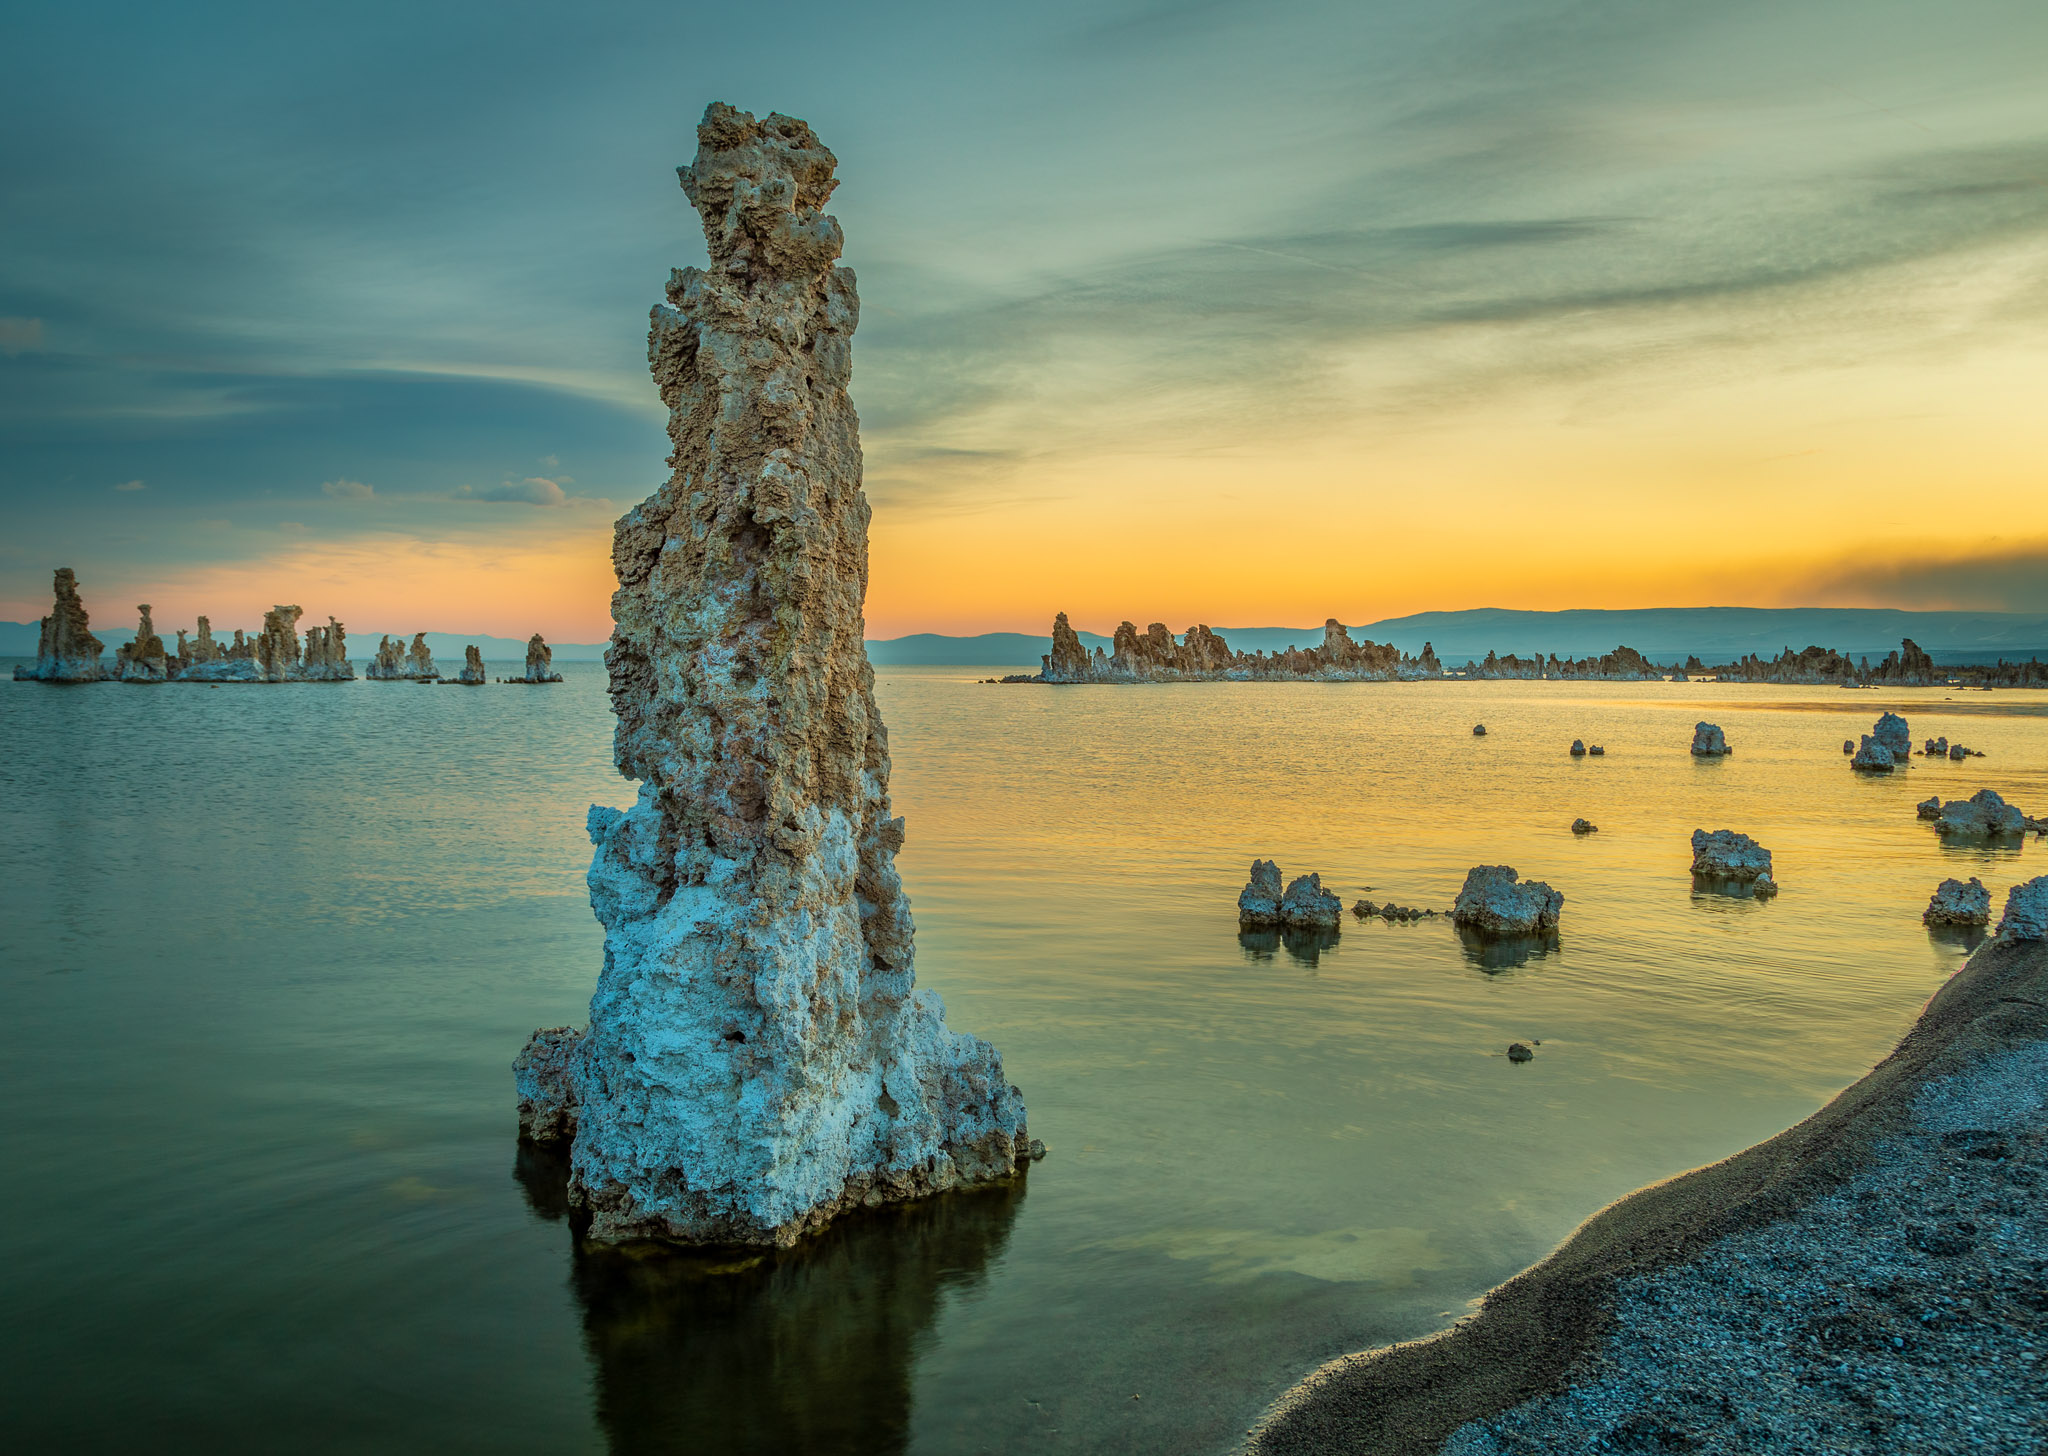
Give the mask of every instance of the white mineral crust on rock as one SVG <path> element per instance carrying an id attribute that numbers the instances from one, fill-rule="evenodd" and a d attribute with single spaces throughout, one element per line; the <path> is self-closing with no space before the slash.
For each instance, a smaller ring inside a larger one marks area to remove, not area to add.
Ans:
<path id="1" fill-rule="evenodd" d="M 1248 927 L 1272 926 L 1280 923 L 1283 882 L 1282 874 L 1274 860 L 1255 860 L 1251 866 L 1247 885 L 1240 893 L 1238 904 L 1241 925 Z"/>
<path id="2" fill-rule="evenodd" d="M 590 811 L 592 907 L 607 931 L 604 963 L 585 1032 L 540 1031 L 520 1060 L 520 1109 L 525 1136 L 558 1139 L 573 1126 L 569 1196 L 595 1238 L 787 1245 L 841 1211 L 1007 1177 L 1043 1149 L 1028 1139 L 1023 1101 L 989 1044 L 949 1029 L 937 994 L 914 986 L 911 912 L 894 864 L 905 825 L 889 811 L 889 754 L 862 639 L 868 524 L 856 420 L 847 392 L 857 305 L 852 273 L 836 267 L 841 229 L 824 211 L 836 162 L 803 121 L 712 105 L 699 128 L 699 155 L 680 177 L 704 224 L 711 268 L 676 271 L 650 329 L 650 365 L 670 414 L 671 480 L 617 523 L 613 640 L 607 653 L 620 773 L 641 783 L 633 807 Z"/>
<path id="3" fill-rule="evenodd" d="M 299 670 L 299 641 L 296 624 L 303 612 L 301 606 L 279 604 L 265 614 L 263 628 L 254 644 L 254 656 L 260 681 L 281 682 L 296 676 Z"/>
<path id="4" fill-rule="evenodd" d="M 67 567 L 53 571 L 53 608 L 51 614 L 41 619 L 37 657 L 32 669 L 16 668 L 16 677 L 52 682 L 93 682 L 104 677 L 100 659 L 104 645 L 89 631 L 89 615 L 78 593 L 74 570 Z"/>
<path id="5" fill-rule="evenodd" d="M 1945 879 L 1939 884 L 1923 914 L 1923 921 L 1930 925 L 1981 926 L 1988 923 L 1990 916 L 1990 894 L 1979 878 L 1973 877 L 1966 882 L 1952 878 Z"/>
<path id="6" fill-rule="evenodd" d="M 313 627 L 306 632 L 303 661 L 298 675 L 309 681 L 353 681 L 355 676 L 353 668 L 347 657 L 344 625 L 330 616 L 326 627 Z"/>
<path id="7" fill-rule="evenodd" d="M 1909 725 L 1905 718 L 1890 712 L 1884 712 L 1873 726 L 1872 736 L 1889 750 L 1895 759 L 1909 757 L 1911 752 L 1911 738 Z"/>
<path id="8" fill-rule="evenodd" d="M 381 635 L 374 657 L 365 670 L 365 679 L 373 681 L 397 681 L 407 679 L 409 673 L 405 659 L 405 645 L 402 639 L 393 639 L 387 634 Z"/>
<path id="9" fill-rule="evenodd" d="M 407 653 L 408 672 L 411 677 L 422 680 L 438 679 L 439 674 L 425 639 L 425 632 L 416 633 Z"/>
<path id="10" fill-rule="evenodd" d="M 1291 927 L 1334 927 L 1340 925 L 1342 908 L 1339 898 L 1323 889 L 1319 873 L 1311 873 L 1297 878 L 1289 885 L 1281 901 L 1279 914 L 1282 923 Z"/>
<path id="11" fill-rule="evenodd" d="M 1512 866 L 1478 866 L 1471 869 L 1452 907 L 1452 922 L 1484 934 L 1500 936 L 1544 934 L 1557 929 L 1564 896 L 1539 880 L 1518 882 Z"/>
<path id="12" fill-rule="evenodd" d="M 1726 742 L 1724 732 L 1718 725 L 1701 721 L 1696 723 L 1690 752 L 1696 757 L 1726 756 L 1731 751 Z"/>
<path id="13" fill-rule="evenodd" d="M 2048 876 L 2041 876 L 2010 888 L 2007 901 L 1996 933 L 2002 940 L 2048 940 Z"/>
<path id="14" fill-rule="evenodd" d="M 1937 826 L 1943 834 L 1976 835 L 2020 834 L 2029 827 L 2028 816 L 2017 806 L 2006 803 L 1994 790 L 1982 789 L 1966 800 L 1951 800 L 1940 806 Z"/>
<path id="15" fill-rule="evenodd" d="M 1707 831 L 1696 829 L 1691 838 L 1693 854 L 1692 874 L 1747 883 L 1769 875 L 1772 869 L 1772 854 L 1748 835 L 1726 830 Z"/>
<path id="16" fill-rule="evenodd" d="M 488 680 L 487 673 L 480 654 L 480 649 L 473 644 L 465 645 L 465 662 L 455 681 L 463 685 L 485 685 Z"/>
<path id="17" fill-rule="evenodd" d="M 1869 772 L 1889 772 L 1895 767 L 1896 761 L 1894 754 L 1888 745 L 1874 736 L 1866 734 L 1861 736 L 1860 745 L 1850 761 L 1851 769 Z"/>

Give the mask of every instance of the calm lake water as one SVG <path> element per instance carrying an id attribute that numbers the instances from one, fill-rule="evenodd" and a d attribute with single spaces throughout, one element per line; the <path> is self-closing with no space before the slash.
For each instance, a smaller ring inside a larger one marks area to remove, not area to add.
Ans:
<path id="1" fill-rule="evenodd" d="M 517 1156 L 510 1061 L 534 1026 L 583 1020 L 602 946 L 583 891 L 585 806 L 631 798 L 613 771 L 601 667 L 569 662 L 562 686 L 535 691 L 380 684 L 69 689 L 0 680 L 0 974 L 7 1167 L 0 1404 L 16 1451 L 1223 1452 L 1294 1378 L 1335 1353 L 1436 1328 L 1628 1189 L 1737 1150 L 1800 1119 L 1883 1054 L 1965 952 L 1917 919 L 1937 879 L 1979 874 L 1995 891 L 2044 870 L 2042 844 L 1948 847 L 1913 815 L 1915 800 L 1992 786 L 2037 814 L 2048 804 L 2048 695 L 1664 685 L 1474 684 L 987 687 L 962 670 L 892 670 L 882 677 L 924 983 L 943 993 L 952 1023 L 996 1042 L 1051 1154 L 1016 1187 L 852 1219 L 797 1254 L 730 1264 L 579 1252 L 561 1210 L 558 1171 Z M 1446 908 L 1469 865 L 1505 861 L 1565 892 L 1561 942 L 1521 964 L 1484 965 L 1443 922 L 1349 925 L 1332 947 L 1239 939 L 1233 901 L 1254 855 L 1374 899 Z M 1767 904 L 1692 892 L 1687 837 L 1696 826 L 1750 831 L 1775 851 L 1782 896 Z M 1989 755 L 1867 779 L 1847 769 L 1839 744 L 1900 705 L 1918 738 L 1943 733 Z M 1721 722 L 1736 756 L 1696 763 L 1686 750 L 1695 718 Z M 1512 1039 L 1542 1041 L 1527 1066 L 1501 1055 Z M 1569 759 L 1572 737 L 1604 744 L 1604 759 Z"/>

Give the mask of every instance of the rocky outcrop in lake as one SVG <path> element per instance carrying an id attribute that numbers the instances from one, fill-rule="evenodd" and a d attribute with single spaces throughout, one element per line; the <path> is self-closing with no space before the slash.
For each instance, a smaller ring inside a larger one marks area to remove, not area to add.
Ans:
<path id="1" fill-rule="evenodd" d="M 1923 914 L 1923 922 L 1931 926 L 1982 926 L 1988 923 L 1990 915 L 1990 893 L 1979 878 L 1973 877 L 1966 882 L 1952 878 L 1941 881 Z"/>
<path id="2" fill-rule="evenodd" d="M 464 650 L 464 665 L 452 681 L 457 684 L 475 686 L 488 684 L 488 676 L 478 646 L 469 643 Z"/>
<path id="3" fill-rule="evenodd" d="M 534 684 L 561 683 L 562 675 L 553 671 L 551 665 L 552 654 L 540 633 L 536 633 L 528 640 L 524 672 L 521 677 L 507 681 Z"/>
<path id="4" fill-rule="evenodd" d="M 90 632 L 89 615 L 81 599 L 73 568 L 57 568 L 53 574 L 53 604 L 51 614 L 41 619 L 36 661 L 32 667 L 16 667 L 14 675 L 17 679 L 69 683 L 98 682 L 104 675 L 100 660 L 104 645 Z"/>
<path id="5" fill-rule="evenodd" d="M 150 603 L 138 605 L 139 623 L 132 641 L 117 646 L 115 675 L 121 682 L 138 683 L 161 683 L 169 680 L 169 662 L 163 641 L 154 628 Z"/>
<path id="6" fill-rule="evenodd" d="M 355 680 L 354 668 L 346 656 L 344 625 L 330 616 L 326 627 L 313 626 L 306 632 L 303 657 L 299 675 L 305 681 L 337 682 Z"/>
<path id="7" fill-rule="evenodd" d="M 1883 744 L 1895 760 L 1911 756 L 1911 735 L 1908 721 L 1900 715 L 1890 712 L 1884 712 L 1873 726 L 1871 737 Z"/>
<path id="8" fill-rule="evenodd" d="M 395 639 L 384 633 L 381 637 L 375 654 L 365 671 L 365 679 L 372 681 L 404 681 L 410 678 L 403 639 Z"/>
<path id="9" fill-rule="evenodd" d="M 1240 925 L 1251 929 L 1280 924 L 1280 905 L 1284 896 L 1282 875 L 1275 861 L 1255 860 L 1251 867 L 1247 883 L 1238 898 Z"/>
<path id="10" fill-rule="evenodd" d="M 1889 772 L 1895 767 L 1896 761 L 1890 748 L 1883 742 L 1872 735 L 1866 734 L 1861 736 L 1860 744 L 1850 760 L 1850 765 L 1853 770 L 1868 772 Z"/>
<path id="11" fill-rule="evenodd" d="M 2003 941 L 2048 939 L 2048 876 L 2042 876 L 2011 887 L 1996 934 Z"/>
<path id="12" fill-rule="evenodd" d="M 427 681 L 437 680 L 440 674 L 425 640 L 426 633 L 416 633 L 407 653 L 407 663 L 410 675 L 416 680 Z"/>
<path id="13" fill-rule="evenodd" d="M 1693 875 L 1700 880 L 1732 882 L 1751 886 L 1757 894 L 1766 896 L 1776 892 L 1777 886 L 1772 876 L 1772 853 L 1748 835 L 1728 830 L 1707 831 L 1696 829 L 1691 838 Z"/>
<path id="14" fill-rule="evenodd" d="M 266 613 L 262 628 L 254 643 L 254 657 L 260 679 L 269 682 L 288 681 L 299 671 L 299 641 L 296 623 L 304 612 L 301 606 L 279 604 Z"/>
<path id="15" fill-rule="evenodd" d="M 1319 873 L 1311 872 L 1296 879 L 1288 887 L 1280 903 L 1279 918 L 1283 925 L 1299 928 L 1309 927 L 1330 928 L 1340 925 L 1343 906 L 1339 898 L 1323 889 Z"/>
<path id="16" fill-rule="evenodd" d="M 697 160 L 679 175 L 704 224 L 710 268 L 676 270 L 650 327 L 649 363 L 669 414 L 673 476 L 617 523 L 613 638 L 607 653 L 618 769 L 641 786 L 630 809 L 592 808 L 591 903 L 607 934 L 603 968 L 584 1033 L 542 1032 L 527 1065 L 552 1068 L 521 1086 L 523 1132 L 536 1139 L 572 1125 L 569 1196 L 593 1239 L 787 1245 L 845 1211 L 1007 1178 L 1042 1149 L 1027 1136 L 1024 1104 L 993 1046 L 948 1028 L 937 994 L 915 987 L 912 914 L 894 862 L 906 828 L 889 810 L 889 751 L 862 637 L 869 507 L 862 491 L 857 419 L 846 393 L 859 306 L 837 222 L 823 212 L 836 162 L 803 121 L 712 105 L 700 126 Z"/>
<path id="17" fill-rule="evenodd" d="M 1456 925 L 1482 935 L 1509 937 L 1542 936 L 1557 930 L 1564 896 L 1541 881 L 1519 881 L 1512 866 L 1485 865 L 1472 868 L 1453 904 L 1451 918 Z"/>
<path id="18" fill-rule="evenodd" d="M 1994 790 L 1982 789 L 1967 799 L 1957 799 L 1938 804 L 1937 811 L 1929 815 L 1924 804 L 1919 807 L 1920 817 L 1933 819 L 1941 833 L 1961 837 L 1976 837 L 2023 834 L 2035 825 L 2018 806 L 2009 804 Z"/>
<path id="19" fill-rule="evenodd" d="M 1041 673 L 1004 680 L 1053 683 L 1129 683 L 1183 681 L 1267 681 L 1286 680 L 1365 681 L 1417 680 L 1442 676 L 1444 670 L 1427 643 L 1419 656 L 1407 657 L 1391 646 L 1353 640 L 1344 626 L 1332 618 L 1325 624 L 1322 641 L 1315 648 L 1292 647 L 1278 654 L 1233 652 L 1224 638 L 1198 623 L 1177 640 L 1164 623 L 1154 622 L 1142 635 L 1129 620 L 1120 624 L 1113 636 L 1111 653 L 1085 650 L 1063 612 L 1054 621 L 1051 652 L 1043 656 Z"/>
<path id="20" fill-rule="evenodd" d="M 1696 722 L 1690 750 L 1693 757 L 1719 757 L 1728 755 L 1733 751 L 1727 743 L 1724 732 L 1718 725 L 1704 721 Z"/>

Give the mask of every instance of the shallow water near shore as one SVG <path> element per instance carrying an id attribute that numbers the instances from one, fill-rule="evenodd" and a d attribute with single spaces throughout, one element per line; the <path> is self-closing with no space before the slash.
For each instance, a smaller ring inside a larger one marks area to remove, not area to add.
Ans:
<path id="1" fill-rule="evenodd" d="M 2037 815 L 2048 811 L 2048 695 L 1673 684 L 1198 684 L 1145 687 L 982 686 L 969 671 L 892 669 L 881 676 L 923 982 L 943 993 L 952 1025 L 996 1042 L 1051 1154 L 1015 1186 L 849 1220 L 793 1256 L 715 1260 L 578 1251 L 561 1211 L 558 1169 L 516 1152 L 509 1061 L 534 1026 L 582 1021 L 602 950 L 583 890 L 585 806 L 631 797 L 613 771 L 601 666 L 566 662 L 557 688 L 465 690 L 398 684 L 61 688 L 0 680 L 0 975 L 11 1043 L 0 1067 L 10 1165 L 0 1402 L 23 1449 L 854 1452 L 1224 1451 L 1289 1383 L 1332 1354 L 1434 1329 L 1623 1192 L 1751 1144 L 1798 1120 L 1880 1058 L 1966 951 L 1917 919 L 1940 877 L 1981 875 L 1995 897 L 2048 862 L 2042 841 L 1944 845 L 1913 803 L 1993 787 Z M 1466 948 L 1444 922 L 1348 924 L 1331 946 L 1238 935 L 1233 900 L 1254 855 L 1322 876 L 1340 895 L 1446 909 L 1469 865 L 1508 862 L 1567 896 L 1558 945 L 1519 962 Z M 1687 839 L 1694 827 L 1742 829 L 1772 848 L 1783 893 L 1770 903 L 1693 891 Z M 1987 757 L 1856 776 L 1839 750 L 1886 707 Z M 1698 717 L 1726 728 L 1734 756 L 1695 762 L 1685 750 Z M 1525 1066 L 1501 1055 L 1509 1040 L 1542 1042 Z M 1575 736 L 1607 755 L 1570 759 Z"/>

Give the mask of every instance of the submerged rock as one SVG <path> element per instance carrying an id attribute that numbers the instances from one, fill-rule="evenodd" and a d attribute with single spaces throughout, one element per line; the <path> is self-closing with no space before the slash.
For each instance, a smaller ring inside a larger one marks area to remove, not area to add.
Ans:
<path id="1" fill-rule="evenodd" d="M 89 629 L 89 615 L 78 592 L 75 573 L 69 567 L 56 569 L 53 574 L 53 605 L 51 614 L 41 619 L 36 661 L 32 668 L 16 668 L 15 678 L 70 683 L 100 681 L 104 675 L 100 660 L 104 645 Z"/>
<path id="2" fill-rule="evenodd" d="M 1884 712 L 1873 726 L 1872 736 L 1889 750 L 1895 759 L 1909 756 L 1911 751 L 1911 735 L 1907 720 L 1895 713 Z"/>
<path id="3" fill-rule="evenodd" d="M 1352 905 L 1351 912 L 1356 918 L 1363 919 L 1376 916 L 1380 913 L 1380 907 L 1374 902 L 1361 898 Z"/>
<path id="4" fill-rule="evenodd" d="M 1283 924 L 1296 927 L 1312 926 L 1331 927 L 1339 925 L 1343 906 L 1339 898 L 1323 889 L 1319 874 L 1313 872 L 1298 878 L 1289 884 L 1280 906 L 1280 919 Z"/>
<path id="5" fill-rule="evenodd" d="M 1514 867 L 1481 865 L 1471 869 L 1452 907 L 1451 918 L 1455 924 L 1486 935 L 1521 936 L 1542 934 L 1557 929 L 1564 896 L 1541 881 L 1517 881 Z"/>
<path id="6" fill-rule="evenodd" d="M 1717 725 L 1703 721 L 1696 723 L 1690 751 L 1696 757 L 1724 756 L 1732 752 L 1726 741 L 1723 730 Z"/>
<path id="7" fill-rule="evenodd" d="M 1588 756 L 1604 756 L 1604 747 L 1597 744 L 1587 746 L 1587 752 Z"/>
<path id="8" fill-rule="evenodd" d="M 1240 893 L 1238 904 L 1241 925 L 1251 927 L 1276 925 L 1280 923 L 1283 879 L 1277 864 L 1269 860 L 1255 860 L 1251 867 L 1247 885 Z"/>
<path id="9" fill-rule="evenodd" d="M 1863 735 L 1860 744 L 1849 765 L 1855 770 L 1869 772 L 1890 772 L 1895 766 L 1895 758 L 1890 748 L 1872 735 Z"/>
<path id="10" fill-rule="evenodd" d="M 1979 878 L 1973 877 L 1966 882 L 1951 878 L 1941 881 L 1923 914 L 1923 922 L 1932 925 L 1961 926 L 1981 926 L 1988 923 L 1990 915 L 1990 894 Z"/>
<path id="11" fill-rule="evenodd" d="M 2048 876 L 2042 876 L 2011 887 L 1996 934 L 2003 940 L 2048 940 Z"/>
<path id="12" fill-rule="evenodd" d="M 1577 835 L 1584 835 L 1598 832 L 1598 827 L 1582 817 L 1574 820 L 1571 826 L 1571 831 Z"/>
<path id="13" fill-rule="evenodd" d="M 1693 875 L 1749 883 L 1770 875 L 1772 868 L 1772 854 L 1748 835 L 1726 830 L 1708 831 L 1696 829 L 1691 838 Z"/>
<path id="14" fill-rule="evenodd" d="M 843 1211 L 1006 1178 L 1044 1149 L 1027 1135 L 1024 1104 L 993 1046 L 947 1027 L 938 995 L 914 985 L 912 916 L 895 864 L 905 824 L 890 813 L 888 744 L 862 639 L 868 523 L 855 414 L 846 393 L 858 306 L 852 273 L 835 267 L 841 229 L 824 211 L 836 162 L 804 122 L 773 114 L 759 121 L 720 103 L 705 112 L 696 160 L 680 177 L 703 220 L 711 268 L 677 270 L 651 320 L 649 363 L 669 413 L 673 476 L 617 524 L 613 557 L 619 580 L 608 663 L 619 771 L 642 785 L 631 809 L 592 808 L 591 904 L 607 933 L 603 967 L 585 1033 L 540 1032 L 525 1057 L 530 1125 L 573 1126 L 568 1195 L 595 1239 L 789 1245 Z"/>
<path id="15" fill-rule="evenodd" d="M 1851 739 L 1844 739 L 1842 747 L 1842 751 L 1844 755 L 1852 755 L 1856 751 L 1857 745 L 1855 741 Z"/>
<path id="16" fill-rule="evenodd" d="M 481 657 L 479 648 L 473 644 L 465 645 L 465 658 L 464 665 L 454 681 L 461 685 L 485 685 L 488 681 L 487 673 Z"/>
<path id="17" fill-rule="evenodd" d="M 1942 833 L 1969 836 L 1985 836 L 2023 833 L 2029 826 L 2028 816 L 2016 806 L 2008 804 L 1993 790 L 1983 788 L 1966 800 L 1958 799 L 1942 804 L 1939 811 L 1938 828 Z"/>

